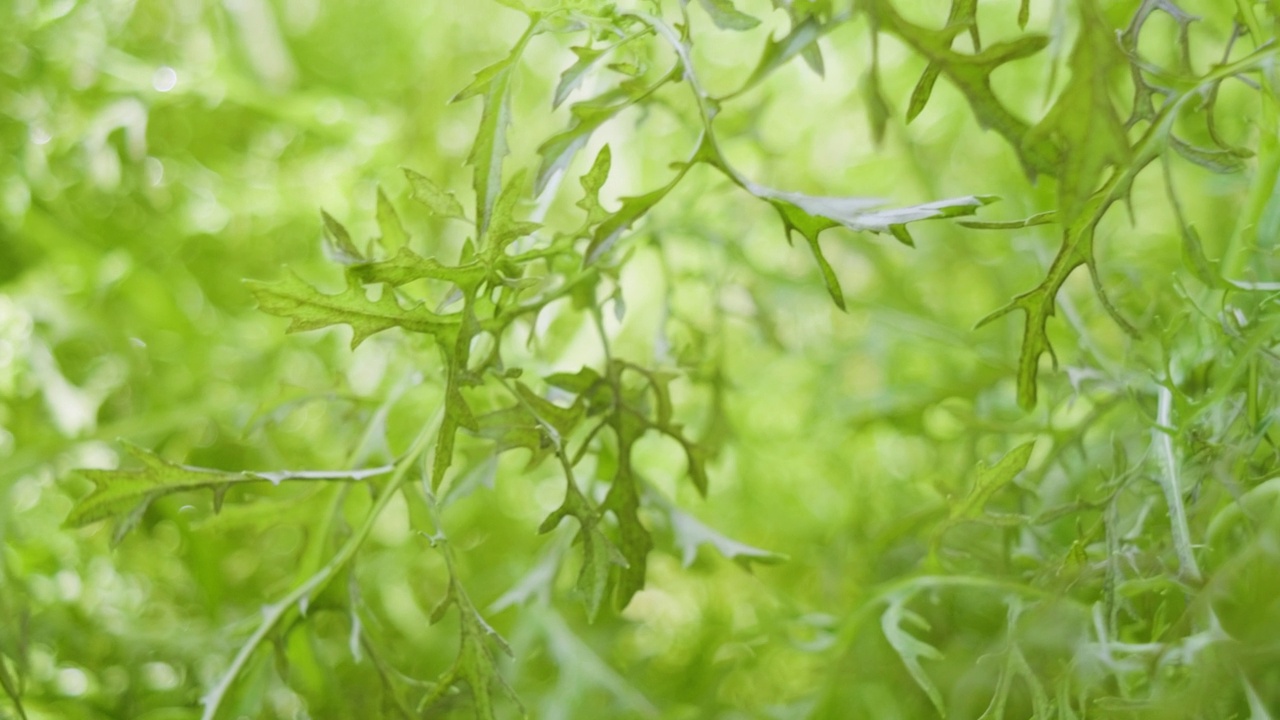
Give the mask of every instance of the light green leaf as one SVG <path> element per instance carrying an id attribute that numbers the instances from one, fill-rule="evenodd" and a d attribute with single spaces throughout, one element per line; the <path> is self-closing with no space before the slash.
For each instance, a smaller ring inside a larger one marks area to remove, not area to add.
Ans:
<path id="1" fill-rule="evenodd" d="M 377 191 L 377 199 L 376 216 L 380 232 L 378 243 L 386 252 L 394 253 L 405 246 L 408 241 L 408 236 L 402 224 L 394 207 L 380 186 Z"/>
<path id="2" fill-rule="evenodd" d="M 363 262 L 363 256 L 353 242 L 348 232 L 344 226 L 326 212 L 321 211 L 325 244 L 329 255 L 336 262 L 346 265 Z"/>
<path id="3" fill-rule="evenodd" d="M 771 37 L 767 40 L 756 67 L 740 89 L 732 94 L 739 95 L 756 86 L 765 78 L 797 55 L 806 51 L 822 36 L 824 29 L 816 19 L 809 17 L 792 27 L 789 33 L 779 40 Z M 807 60 L 812 67 L 816 62 L 820 65 L 820 60 L 813 60 L 812 52 Z"/>
<path id="4" fill-rule="evenodd" d="M 921 616 L 906 608 L 905 604 L 911 598 L 910 594 L 900 593 L 891 597 L 885 610 L 881 617 L 881 625 L 885 638 L 900 658 L 914 681 L 925 693 L 939 714 L 945 718 L 946 711 L 941 692 L 925 671 L 921 663 L 924 659 L 942 659 L 943 655 L 937 648 L 919 639 L 903 626 L 908 622 L 922 630 L 929 630 L 929 624 Z"/>
<path id="5" fill-rule="evenodd" d="M 666 196 L 684 176 L 687 166 L 667 185 L 640 196 L 622 198 L 622 207 L 606 219 L 598 226 L 586 251 L 585 264 L 592 264 L 613 247 L 622 234 Z"/>
<path id="6" fill-rule="evenodd" d="M 348 273 L 362 283 L 385 283 L 392 287 L 397 287 L 417 280 L 428 279 L 451 282 L 463 288 L 473 288 L 485 277 L 487 270 L 481 262 L 473 261 L 457 266 L 443 265 L 433 258 L 423 258 L 406 247 L 401 247 L 398 253 L 392 258 L 384 261 L 354 265 L 349 269 Z"/>
<path id="7" fill-rule="evenodd" d="M 578 59 L 562 73 L 554 93 L 552 107 L 557 109 L 571 93 L 579 86 L 593 66 L 603 57 L 607 54 L 607 49 L 596 49 L 588 47 L 571 47 L 570 49 Z"/>
<path id="8" fill-rule="evenodd" d="M 964 499 L 952 506 L 950 516 L 953 520 L 977 517 L 981 515 L 987 503 L 994 494 L 1007 485 L 1021 472 L 1027 467 L 1036 443 L 1032 441 L 1023 444 L 1008 452 L 993 466 L 989 467 L 982 463 L 978 465 L 974 484 Z"/>
<path id="9" fill-rule="evenodd" d="M 431 213 L 442 217 L 468 220 L 462 207 L 452 192 L 445 191 L 424 175 L 408 168 L 401 168 L 410 184 L 412 198 L 426 206 Z"/>
<path id="10" fill-rule="evenodd" d="M 542 157 L 535 181 L 535 193 L 541 194 L 552 176 L 565 169 L 597 129 L 620 113 L 680 76 L 678 67 L 648 87 L 639 87 L 626 83 L 594 98 L 573 104 L 570 110 L 572 118 L 569 128 L 549 138 L 538 147 L 538 154 Z"/>
<path id="11" fill-rule="evenodd" d="M 579 179 L 584 192 L 584 197 L 575 204 L 587 213 L 583 228 L 589 228 L 595 226 L 607 217 L 608 213 L 599 202 L 599 193 L 606 181 L 611 168 L 611 151 L 607 144 L 602 147 L 589 171 Z"/>
<path id="12" fill-rule="evenodd" d="M 1113 76 L 1128 66 L 1128 60 L 1117 42 L 1114 31 L 1101 15 L 1094 0 L 1082 0 L 1079 4 L 1081 27 L 1071 58 L 1072 77 L 1053 107 L 1027 137 L 1028 143 L 1049 139 L 1062 148 L 1057 170 L 1059 203 L 1059 216 L 1065 226 L 1073 223 L 1099 185 L 1106 167 L 1128 163 L 1131 153 L 1125 126 L 1111 99 Z"/>
<path id="13" fill-rule="evenodd" d="M 752 562 L 769 565 L 786 562 L 787 556 L 751 546 L 725 536 L 668 503 L 663 503 L 664 509 L 669 517 L 676 545 L 681 549 L 682 564 L 686 567 L 690 566 L 696 557 L 699 547 L 703 545 L 710 545 L 724 557 L 737 563 L 745 568 L 749 568 Z"/>
<path id="14" fill-rule="evenodd" d="M 480 71 L 473 82 L 450 101 L 456 102 L 476 96 L 482 96 L 484 105 L 476 138 L 467 162 L 474 167 L 473 185 L 476 195 L 476 226 L 478 235 L 483 236 L 488 230 L 494 205 L 502 188 L 502 169 L 504 158 L 508 153 L 506 131 L 510 121 L 509 96 L 512 78 L 521 56 L 530 39 L 540 31 L 541 24 L 535 15 L 527 29 L 506 58 Z"/>
<path id="15" fill-rule="evenodd" d="M 440 316 L 420 306 L 406 310 L 397 303 L 392 292 L 386 290 L 376 302 L 368 300 L 360 283 L 352 278 L 343 292 L 332 295 L 322 294 L 290 271 L 282 281 L 272 283 L 246 281 L 263 312 L 292 320 L 286 332 L 297 332 L 323 328 L 337 324 L 349 324 L 353 331 L 351 347 L 355 347 L 372 334 L 395 327 L 410 331 L 447 337 L 455 333 L 460 320 L 453 316 Z"/>
<path id="16" fill-rule="evenodd" d="M 760 20 L 736 9 L 732 0 L 700 0 L 701 5 L 711 18 L 717 27 L 726 30 L 744 31 L 752 29 L 760 24 Z"/>
<path id="17" fill-rule="evenodd" d="M 928 65 L 914 88 L 906 114 L 906 120 L 909 124 L 913 120 L 922 112 L 930 97 L 934 86 L 942 70 L 942 64 L 934 62 Z"/>
<path id="18" fill-rule="evenodd" d="M 1169 138 L 1171 147 L 1183 158 L 1215 173 L 1222 174 L 1232 174 L 1242 172 L 1246 166 L 1244 160 L 1251 155 L 1232 149 L 1208 148 L 1199 147 L 1188 144 L 1171 134 Z"/>
<path id="19" fill-rule="evenodd" d="M 503 251 L 513 242 L 534 232 L 541 227 L 538 223 L 517 220 L 515 217 L 516 207 L 524 195 L 524 185 L 525 171 L 519 170 L 509 181 L 494 206 L 491 224 L 488 231 L 483 237 L 483 245 L 486 249 L 486 257 L 494 262 L 503 256 Z"/>
<path id="20" fill-rule="evenodd" d="M 102 519 L 117 518 L 122 522 L 116 533 L 116 542 L 136 522 L 155 499 L 173 493 L 193 490 L 208 489 L 214 492 L 216 510 L 220 506 L 223 495 L 231 485 L 268 482 L 276 486 L 286 481 L 340 481 L 359 480 L 392 471 L 391 467 L 346 471 L 304 471 L 230 472 L 169 462 L 152 452 L 128 443 L 122 443 L 128 454 L 141 463 L 142 468 L 129 470 L 79 470 L 79 474 L 94 483 L 95 489 L 75 505 L 64 522 L 65 527 L 80 527 Z"/>

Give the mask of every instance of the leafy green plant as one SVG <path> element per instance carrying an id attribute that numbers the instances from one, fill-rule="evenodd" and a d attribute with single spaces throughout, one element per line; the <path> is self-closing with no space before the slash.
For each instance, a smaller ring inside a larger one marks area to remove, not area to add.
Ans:
<path id="1" fill-rule="evenodd" d="M 945 14 L 894 0 L 626 3 L 502 1 L 514 45 L 468 56 L 471 83 L 453 66 L 449 114 L 472 111 L 469 196 L 443 163 L 370 162 L 372 178 L 401 163 L 404 183 L 359 181 L 364 197 L 320 218 L 325 264 L 298 262 L 278 279 L 217 290 L 288 321 L 288 333 L 347 326 L 349 349 L 270 341 L 240 360 L 239 376 L 267 379 L 206 412 L 253 417 L 239 433 L 176 430 L 128 403 L 125 382 L 101 393 L 121 407 L 114 435 L 151 435 L 153 451 L 126 444 L 133 460 L 111 470 L 90 422 L 40 434 L 37 392 L 54 413 L 95 386 L 91 372 L 71 383 L 60 372 L 120 338 L 0 323 L 27 343 L 31 393 L 6 390 L 5 421 L 44 445 L 9 460 L 15 477 L 46 462 L 65 478 L 66 529 L 113 520 L 109 543 L 125 566 L 173 536 L 181 559 L 140 570 L 178 582 L 163 607 L 217 649 L 167 648 L 174 697 L 148 703 L 126 675 L 79 717 L 172 712 L 206 719 L 249 716 L 702 717 L 1270 717 L 1280 699 L 1275 663 L 1275 307 L 1276 43 L 1255 3 L 1188 10 L 1170 0 L 1021 4 L 952 0 Z M 54 716 L 85 670 L 40 668 L 71 642 L 51 629 L 32 654 L 25 629 L 0 634 L 0 682 L 19 716 Z M 38 586 L 76 553 L 24 550 L 5 563 L 5 580 L 47 627 L 76 626 Z M 13 236 L 64 239 L 78 210 L 56 204 L 53 181 L 28 168 Z M 815 121 L 791 110 L 778 141 L 769 113 L 805 99 L 814 76 L 866 118 Z M 867 146 L 857 174 L 804 169 L 792 147 L 851 138 Z M 109 649 L 74 651 L 122 667 L 162 646 L 131 625 Z M 289 111 L 245 90 L 238 103 L 287 126 Z M 16 16 L 34 44 L 51 19 L 29 10 Z M 264 86 L 289 66 L 251 54 Z M 814 265 L 794 265 L 788 246 L 798 232 Z M 913 188 L 900 206 L 877 198 L 888 184 Z M 217 325 L 251 338 L 261 319 L 227 322 Z M 18 293 L 13 317 L 30 318 L 39 301 Z M 55 265 L 26 259 L 34 241 L 9 252 L 25 268 Z M 121 306 L 146 306 L 147 293 L 131 285 Z M 241 274 L 262 278 L 273 264 L 259 258 Z M 17 118 L 26 105 L 5 97 L 5 117 Z M 70 145 L 52 163 L 77 170 Z M 1022 325 L 995 337 L 1015 309 Z M 143 385 L 143 368 L 117 371 Z M 213 272 L 190 260 L 183 274 Z"/>

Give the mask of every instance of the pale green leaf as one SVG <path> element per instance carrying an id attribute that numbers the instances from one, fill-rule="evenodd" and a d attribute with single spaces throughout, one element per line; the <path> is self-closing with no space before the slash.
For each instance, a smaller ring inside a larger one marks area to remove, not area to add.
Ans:
<path id="1" fill-rule="evenodd" d="M 937 648 L 919 639 L 903 626 L 908 622 L 922 630 L 929 630 L 929 624 L 916 613 L 906 608 L 905 604 L 911 597 L 905 594 L 895 594 L 889 601 L 885 610 L 881 617 L 881 625 L 885 638 L 900 658 L 914 681 L 925 693 L 939 714 L 946 718 L 946 709 L 941 692 L 923 668 L 921 661 L 928 659 L 942 659 L 943 655 Z"/>
<path id="2" fill-rule="evenodd" d="M 453 193 L 444 190 L 424 175 L 408 168 L 401 168 L 410 184 L 412 198 L 426 206 L 431 213 L 443 217 L 467 220 L 464 210 Z"/>
<path id="3" fill-rule="evenodd" d="M 408 241 L 408 235 L 404 228 L 394 207 L 380 186 L 377 191 L 377 199 L 376 216 L 380 232 L 378 242 L 385 252 L 395 253 L 406 245 Z"/>
<path id="4" fill-rule="evenodd" d="M 743 31 L 752 29 L 760 24 L 760 20 L 737 9 L 731 0 L 700 0 L 701 5 L 711 18 L 717 27 L 727 30 Z"/>

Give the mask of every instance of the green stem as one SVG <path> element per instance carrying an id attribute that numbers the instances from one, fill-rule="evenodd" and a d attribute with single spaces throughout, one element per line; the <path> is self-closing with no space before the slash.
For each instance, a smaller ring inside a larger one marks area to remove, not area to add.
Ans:
<path id="1" fill-rule="evenodd" d="M 229 667 L 201 701 L 205 707 L 200 720 L 214 720 L 227 694 L 257 648 L 280 623 L 292 607 L 300 604 L 314 593 L 321 592 L 327 585 L 352 559 L 366 540 L 378 518 L 405 480 L 410 469 L 427 447 L 432 437 L 437 431 L 444 414 L 438 411 L 436 417 L 426 424 L 410 448 L 396 464 L 392 476 L 379 494 L 364 521 L 328 563 L 275 603 L 264 608 L 262 622 L 241 647 Z"/>

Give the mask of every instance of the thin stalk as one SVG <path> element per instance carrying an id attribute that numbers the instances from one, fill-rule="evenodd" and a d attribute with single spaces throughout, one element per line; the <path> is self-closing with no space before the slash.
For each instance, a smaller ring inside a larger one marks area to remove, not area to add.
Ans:
<path id="1" fill-rule="evenodd" d="M 349 563 L 364 543 L 381 513 L 398 491 L 417 458 L 423 453 L 438 430 L 443 414 L 441 410 L 424 427 L 407 452 L 396 464 L 389 480 L 378 496 L 362 524 L 338 551 L 330 561 L 278 601 L 263 608 L 263 618 L 258 627 L 241 647 L 229 667 L 201 701 L 205 707 L 200 720 L 214 720 L 228 692 L 258 647 L 280 623 L 291 608 L 301 603 L 313 593 L 322 591 L 329 581 Z"/>
<path id="2" fill-rule="evenodd" d="M 1171 434 L 1174 427 L 1172 417 L 1172 393 L 1167 385 L 1161 384 L 1158 389 L 1157 426 L 1152 429 L 1154 445 L 1163 468 L 1159 479 L 1169 510 L 1172 536 L 1182 575 L 1194 581 L 1200 581 L 1202 576 L 1194 555 L 1186 513 L 1180 487 L 1178 465 Z"/>

